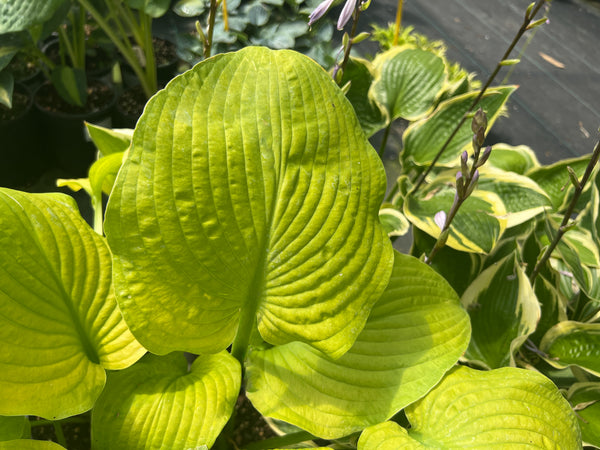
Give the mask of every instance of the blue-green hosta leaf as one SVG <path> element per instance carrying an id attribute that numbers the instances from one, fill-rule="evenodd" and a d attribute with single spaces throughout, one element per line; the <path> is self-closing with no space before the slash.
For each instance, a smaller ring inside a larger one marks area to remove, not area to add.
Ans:
<path id="1" fill-rule="evenodd" d="M 373 308 L 367 324 L 351 349 L 336 361 L 305 344 L 293 343 L 251 353 L 247 370 L 247 396 L 261 413 L 293 424 L 321 437 L 330 438 L 341 437 L 388 419 L 407 405 L 424 395 L 460 357 L 468 343 L 470 329 L 466 312 L 460 307 L 457 296 L 444 279 L 425 264 L 412 257 L 397 253 L 394 268 L 388 288 Z"/>
<path id="2" fill-rule="evenodd" d="M 131 143 L 133 131 L 132 129 L 112 129 L 103 127 L 86 122 L 85 124 L 90 137 L 100 153 L 104 156 L 116 153 L 122 153 L 128 149 Z"/>
<path id="3" fill-rule="evenodd" d="M 583 441 L 600 448 L 600 383 L 588 382 L 590 383 L 575 383 L 568 389 L 567 397 L 576 413 L 582 434 Z"/>
<path id="4" fill-rule="evenodd" d="M 247 335 L 256 321 L 262 337 L 272 345 L 302 340 L 336 357 L 348 350 L 364 325 L 371 308 L 386 287 L 393 263 L 393 250 L 377 216 L 385 188 L 383 165 L 361 130 L 349 102 L 327 73 L 311 60 L 295 52 L 253 47 L 207 59 L 176 79 L 149 101 L 135 131 L 129 155 L 120 171 L 107 208 L 105 227 L 115 266 L 115 286 L 123 316 L 140 342 L 153 352 L 161 354 L 176 350 L 210 354 L 228 347 L 239 329 Z"/>
<path id="5" fill-rule="evenodd" d="M 360 124 L 365 133 L 370 136 L 382 129 L 389 123 L 389 119 L 383 108 L 369 96 L 369 92 L 373 79 L 373 70 L 372 65 L 369 61 L 357 58 L 350 58 L 344 71 L 341 86 L 350 82 L 350 86 L 346 96 L 354 108 Z"/>
<path id="6" fill-rule="evenodd" d="M 442 102 L 431 115 L 410 125 L 404 133 L 404 149 L 401 156 L 405 161 L 414 163 L 418 165 L 429 165 L 436 155 L 477 96 L 478 92 L 471 92 Z M 478 105 L 486 112 L 488 119 L 488 132 L 501 113 L 508 98 L 516 88 L 515 86 L 501 86 L 489 90 L 480 101 Z M 466 120 L 448 146 L 439 160 L 437 165 L 448 165 L 455 162 L 463 150 L 471 151 L 472 134 L 470 121 Z"/>
<path id="7" fill-rule="evenodd" d="M 552 165 L 533 168 L 525 174 L 538 184 L 550 197 L 555 211 L 559 211 L 565 208 L 574 189 L 570 181 L 567 166 L 571 167 L 574 171 L 580 180 L 590 160 L 590 155 L 586 155 L 582 157 L 566 160 L 562 160 Z"/>
<path id="8" fill-rule="evenodd" d="M 139 362 L 128 369 L 110 374 L 104 391 L 94 407 L 92 414 L 92 437 L 93 447 L 98 450 L 131 450 L 155 448 L 174 450 L 196 448 L 205 445 L 210 448 L 228 420 L 236 403 L 241 383 L 241 366 L 227 351 L 212 355 L 199 355 L 188 372 L 188 362 L 182 353 L 176 352 L 163 357 L 148 354 Z"/>
<path id="9" fill-rule="evenodd" d="M 536 216 L 544 212 L 546 208 L 552 208 L 551 200 L 545 192 L 537 184 L 527 177 L 514 173 L 491 169 L 481 168 L 477 190 L 492 192 L 499 196 L 506 209 L 506 227 L 509 228 L 519 225 Z"/>
<path id="10" fill-rule="evenodd" d="M 489 253 L 495 245 L 506 227 L 506 210 L 502 201 L 495 193 L 478 190 L 475 190 L 463 204 L 456 215 L 450 227 L 450 233 L 446 245 L 454 249 L 466 252 L 481 253 Z M 436 238 L 440 235 L 441 229 L 435 221 L 435 215 L 440 211 L 449 212 L 455 196 L 455 188 L 439 183 L 430 187 L 424 194 L 423 199 L 412 195 L 404 201 L 404 213 L 408 220 L 417 228 Z"/>
<path id="11" fill-rule="evenodd" d="M 534 152 L 530 147 L 524 145 L 514 146 L 502 143 L 492 145 L 492 151 L 488 160 L 486 166 L 494 167 L 509 172 L 513 172 L 522 175 L 535 168 L 540 166 L 537 158 Z"/>
<path id="12" fill-rule="evenodd" d="M 411 121 L 417 120 L 433 110 L 434 101 L 441 91 L 446 76 L 444 61 L 438 56 L 431 52 L 406 46 L 402 47 L 395 47 L 379 55 L 373 62 L 377 75 L 371 87 L 370 96 L 387 110 L 388 116 L 392 120 L 402 118 Z"/>
<path id="13" fill-rule="evenodd" d="M 461 299 L 463 305 L 470 314 L 472 329 L 471 341 L 465 355 L 467 359 L 478 361 L 491 368 L 495 368 L 514 364 L 514 354 L 531 333 L 533 333 L 541 315 L 540 307 L 526 275 L 516 260 L 514 253 L 485 270 L 480 274 L 464 293 Z"/>
<path id="14" fill-rule="evenodd" d="M 555 367 L 563 368 L 572 365 L 576 365 L 585 369 L 597 376 L 600 376 L 600 323 L 585 323 L 570 321 L 564 321 L 556 325 L 547 332 L 540 344 L 540 350 L 548 355 L 547 361 Z"/>
<path id="15" fill-rule="evenodd" d="M 67 0 L 3 0 L 0 5 L 0 34 L 24 30 L 35 24 L 39 24 L 50 18 L 58 8 L 58 7 Z"/>
<path id="16" fill-rule="evenodd" d="M 62 194 L 30 194 L 0 188 L 0 313 L 0 415 L 38 415 L 50 419 L 61 418 L 81 413 L 91 408 L 104 386 L 106 369 L 122 369 L 134 363 L 145 351 L 135 340 L 124 323 L 111 290 L 111 266 L 109 250 L 103 238 L 95 233 L 80 216 L 72 199 Z"/>
<path id="17" fill-rule="evenodd" d="M 45 441 L 26 439 L 18 439 L 15 440 L 0 442 L 0 450 L 67 450 L 58 444 L 51 441 Z"/>
<path id="18" fill-rule="evenodd" d="M 581 448 L 581 435 L 575 416 L 567 402 L 552 382 L 538 372 L 508 367 L 484 372 L 464 367 L 456 367 L 433 390 L 422 399 L 406 408 L 406 415 L 412 427 L 407 431 L 391 421 L 365 429 L 358 441 L 358 450 L 376 450 L 438 448 L 442 449 L 537 448 L 574 449 Z"/>
<path id="19" fill-rule="evenodd" d="M 379 212 L 379 217 L 383 227 L 386 232 L 389 236 L 402 236 L 406 234 L 410 229 L 410 224 L 404 215 L 399 211 L 393 208 L 382 208 Z"/>
<path id="20" fill-rule="evenodd" d="M 0 416 L 0 441 L 6 441 L 29 437 L 30 433 L 29 421 L 27 417 L 23 416 L 14 416 L 10 417 L 4 416 Z"/>

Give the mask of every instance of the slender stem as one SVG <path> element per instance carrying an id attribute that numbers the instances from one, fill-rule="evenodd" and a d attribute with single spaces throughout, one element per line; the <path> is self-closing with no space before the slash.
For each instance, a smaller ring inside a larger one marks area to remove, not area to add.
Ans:
<path id="1" fill-rule="evenodd" d="M 212 47 L 212 43 L 217 7 L 218 5 L 217 0 L 211 0 L 208 19 L 208 25 L 206 37 L 206 41 L 204 44 L 204 49 L 203 54 L 204 58 L 209 58 L 211 54 Z"/>
<path id="2" fill-rule="evenodd" d="M 536 15 L 540 9 L 547 0 L 538 0 L 537 4 L 532 8 L 531 12 L 526 13 L 524 20 L 520 28 L 494 70 L 479 93 L 465 113 L 451 134 L 444 143 L 442 147 L 432 161 L 426 170 L 420 176 L 410 193 L 413 194 L 419 189 L 442 155 L 452 140 L 458 132 L 474 108 L 479 102 L 503 66 L 502 62 L 507 59 L 520 39 L 529 28 L 531 21 Z"/>
<path id="3" fill-rule="evenodd" d="M 65 436 L 62 427 L 61 423 L 57 421 L 53 421 L 52 423 L 54 428 L 58 444 L 66 448 L 67 445 Z"/>
<path id="4" fill-rule="evenodd" d="M 380 147 L 378 151 L 380 158 L 384 158 L 383 157 L 387 143 L 391 128 L 392 124 L 391 120 L 390 122 L 386 128 L 384 133 Z"/>
<path id="5" fill-rule="evenodd" d="M 140 12 L 140 22 L 142 25 L 142 29 L 144 41 L 143 49 L 144 48 L 146 67 L 146 78 L 152 91 L 155 92 L 158 90 L 157 79 L 157 70 L 152 35 L 151 22 L 152 24 L 152 18 L 148 15 L 141 11 Z"/>
<path id="6" fill-rule="evenodd" d="M 359 17 L 361 12 L 361 2 L 359 1 L 356 6 L 353 16 L 353 22 L 347 46 L 344 53 L 344 57 L 341 64 L 339 65 L 339 69 L 344 70 L 345 67 L 349 59 L 351 50 L 353 43 L 353 39 L 356 35 Z"/>
<path id="7" fill-rule="evenodd" d="M 398 0 L 396 15 L 395 27 L 394 29 L 393 46 L 394 46 L 398 45 L 399 31 L 400 31 L 402 15 L 403 5 L 403 0 Z"/>
<path id="8" fill-rule="evenodd" d="M 598 141 L 595 147 L 585 172 L 575 191 L 570 203 L 556 234 L 552 242 L 546 249 L 542 257 L 537 262 L 529 278 L 530 283 L 533 284 L 541 269 L 549 259 L 552 253 L 560 241 L 563 235 L 568 231 L 567 227 L 580 196 L 594 169 L 600 157 L 600 141 Z"/>
<path id="9" fill-rule="evenodd" d="M 245 450 L 263 450 L 275 448 L 280 448 L 316 439 L 316 437 L 305 431 L 297 432 L 256 442 L 249 444 L 244 447 Z"/>

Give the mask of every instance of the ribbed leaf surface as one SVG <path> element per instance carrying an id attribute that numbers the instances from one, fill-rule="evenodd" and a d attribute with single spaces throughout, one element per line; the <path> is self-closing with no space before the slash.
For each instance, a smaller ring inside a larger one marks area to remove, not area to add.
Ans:
<path id="1" fill-rule="evenodd" d="M 241 369 L 239 363 L 227 352 L 211 355 L 199 355 L 188 372 L 188 364 L 183 354 L 177 352 L 163 357 L 148 355 L 135 365 L 126 370 L 110 374 L 106 388 L 93 409 L 92 418 L 92 439 L 94 450 L 119 450 L 166 449 L 172 450 L 211 447 L 232 413 L 239 392 L 241 380 Z"/>
<path id="2" fill-rule="evenodd" d="M 394 423 L 385 423 L 366 429 L 358 442 L 358 450 L 418 449 L 427 448 L 460 449 L 468 448 L 473 449 L 506 448 L 573 449 L 581 448 L 581 437 L 575 416 L 567 402 L 552 382 L 537 372 L 513 368 L 505 368 L 484 372 L 474 370 L 463 366 L 452 370 L 426 397 L 406 408 L 406 415 L 411 425 L 409 432 Z"/>
<path id="3" fill-rule="evenodd" d="M 388 419 L 400 410 L 429 391 L 458 359 L 468 344 L 470 328 L 466 313 L 459 305 L 457 296 L 445 280 L 425 264 L 412 257 L 396 253 L 395 266 L 389 286 L 374 307 L 365 327 L 352 348 L 339 359 L 334 360 L 304 344 L 294 343 L 251 353 L 247 373 L 247 395 L 261 413 L 293 424 L 321 437 L 338 438 Z"/>
<path id="4" fill-rule="evenodd" d="M 0 34 L 11 32 L 24 30 L 32 25 L 41 23 L 50 17 L 58 7 L 58 6 L 66 0 L 2 0 L 0 3 Z"/>
<path id="5" fill-rule="evenodd" d="M 134 339 L 123 321 L 114 298 L 111 294 L 111 265 L 109 251 L 103 238 L 92 231 L 79 214 L 71 198 L 61 194 L 31 194 L 0 188 L 0 315 L 0 415 L 37 415 L 52 419 L 74 415 L 90 409 L 105 384 L 105 369 L 122 369 L 134 363 L 145 351 Z"/>
<path id="6" fill-rule="evenodd" d="M 153 352 L 161 354 L 178 349 L 197 353 L 216 352 L 230 345 L 240 322 L 245 331 L 256 319 L 262 337 L 273 345 L 301 340 L 338 357 L 350 347 L 363 326 L 371 308 L 387 284 L 393 261 L 392 247 L 378 220 L 378 210 L 385 188 L 383 166 L 361 130 L 350 104 L 325 71 L 306 57 L 292 51 L 274 51 L 255 47 L 213 57 L 173 80 L 148 103 L 134 133 L 132 147 L 117 180 L 108 207 L 105 226 L 115 265 L 115 283 L 121 309 L 137 338 Z"/>
<path id="7" fill-rule="evenodd" d="M 544 352 L 548 354 L 551 364 L 561 367 L 565 367 L 569 365 L 577 365 L 589 371 L 597 376 L 600 376 L 600 324 L 596 323 L 583 323 L 571 321 L 564 321 L 551 328 L 545 335 L 540 344 L 540 349 Z"/>

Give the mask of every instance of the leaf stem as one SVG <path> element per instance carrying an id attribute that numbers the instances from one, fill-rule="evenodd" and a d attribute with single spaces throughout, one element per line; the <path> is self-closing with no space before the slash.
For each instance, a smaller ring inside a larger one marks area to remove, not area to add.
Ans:
<path id="1" fill-rule="evenodd" d="M 381 159 L 383 159 L 383 157 L 387 143 L 391 128 L 392 124 L 391 120 L 385 130 L 380 147 L 379 146 L 378 154 Z"/>
<path id="2" fill-rule="evenodd" d="M 479 102 L 503 66 L 502 62 L 507 59 L 521 38 L 530 27 L 532 20 L 547 0 L 539 0 L 533 8 L 529 8 L 526 13 L 522 24 L 509 46 L 482 88 L 479 93 L 445 142 L 428 167 L 420 176 L 415 185 L 409 194 L 413 194 L 417 192 L 427 177 L 462 126 L 475 107 Z"/>
<path id="3" fill-rule="evenodd" d="M 553 240 L 549 246 L 546 249 L 542 257 L 537 262 L 529 278 L 530 283 L 533 284 L 541 269 L 546 263 L 563 236 L 568 230 L 567 226 L 570 220 L 576 205 L 582 193 L 584 188 L 590 177 L 600 157 L 600 141 L 598 141 L 595 146 L 592 155 L 585 172 L 581 180 L 576 187 L 570 203 L 563 217 L 563 219 Z"/>
<path id="4" fill-rule="evenodd" d="M 214 28 L 218 4 L 217 0 L 211 0 L 210 5 L 208 20 L 206 39 L 204 45 L 203 54 L 204 58 L 209 58 L 211 55 L 212 44 Z"/>
<path id="5" fill-rule="evenodd" d="M 307 441 L 317 439 L 315 436 L 305 431 L 297 432 L 260 441 L 249 444 L 244 447 L 245 450 L 263 450 L 275 448 L 281 448 L 287 446 L 301 443 Z"/>
<path id="6" fill-rule="evenodd" d="M 57 443 L 66 448 L 67 446 L 66 439 L 62 427 L 61 423 L 57 421 L 53 421 L 52 424 L 54 428 L 57 440 Z"/>

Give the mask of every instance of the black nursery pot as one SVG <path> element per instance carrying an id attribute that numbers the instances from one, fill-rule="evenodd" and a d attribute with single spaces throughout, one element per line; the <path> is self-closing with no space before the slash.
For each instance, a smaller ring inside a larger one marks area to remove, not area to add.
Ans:
<path id="1" fill-rule="evenodd" d="M 90 166 L 96 158 L 96 149 L 90 138 L 85 126 L 84 121 L 107 127 L 112 125 L 112 111 L 116 98 L 113 86 L 98 80 L 88 80 L 88 101 L 84 108 L 72 106 L 60 99 L 53 86 L 49 83 L 45 83 L 36 91 L 35 100 L 35 105 L 40 114 L 40 124 L 44 142 L 54 155 L 58 166 L 66 172 L 63 176 L 75 178 L 86 177 Z"/>
<path id="2" fill-rule="evenodd" d="M 18 189 L 26 189 L 37 180 L 50 163 L 50 158 L 41 144 L 40 138 L 38 117 L 33 106 L 33 98 L 29 89 L 23 85 L 16 83 L 13 94 L 13 109 L 8 109 L 0 104 L 0 186 Z"/>

